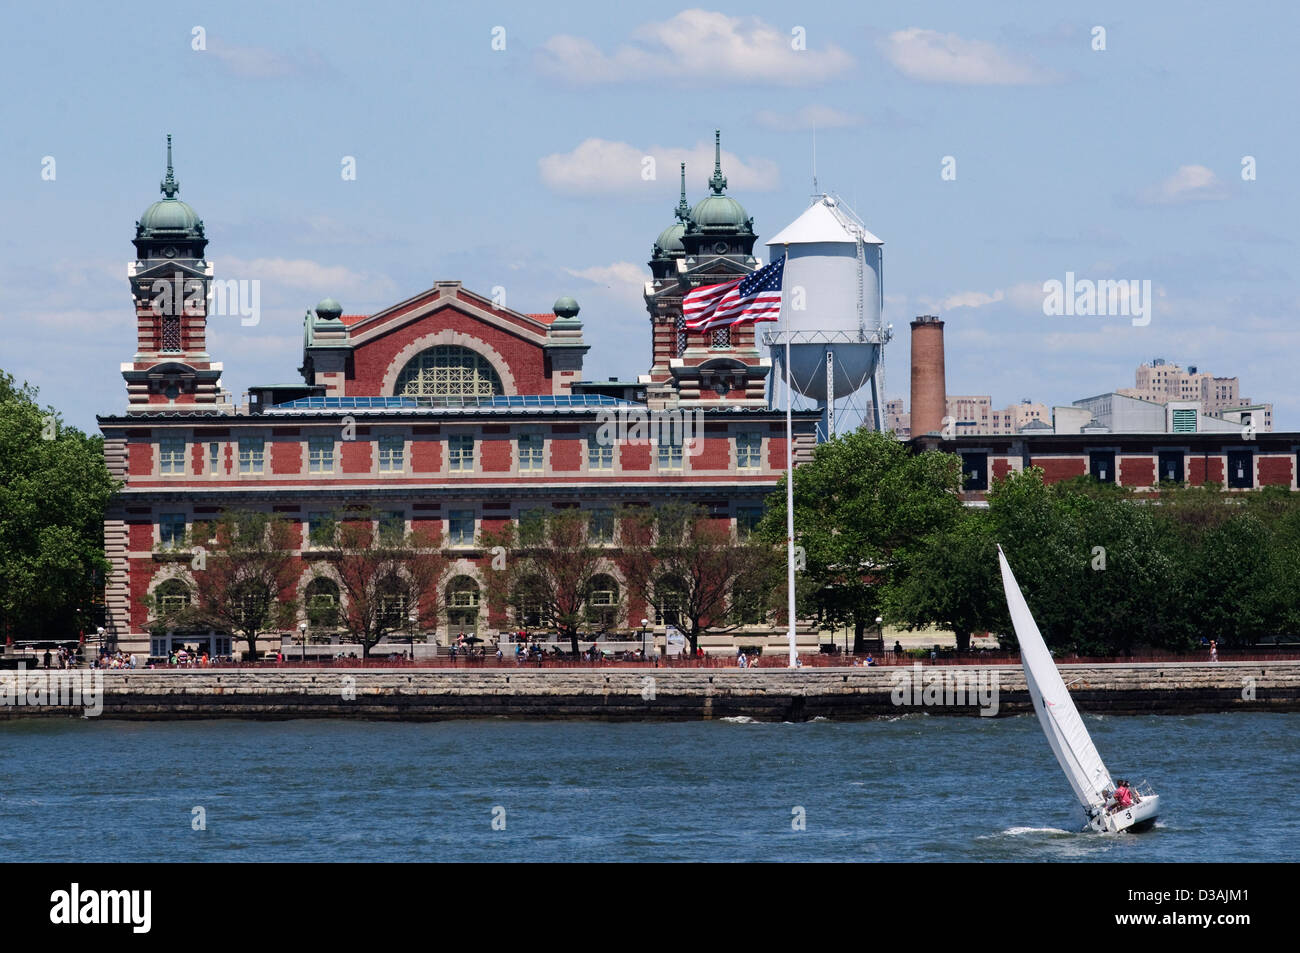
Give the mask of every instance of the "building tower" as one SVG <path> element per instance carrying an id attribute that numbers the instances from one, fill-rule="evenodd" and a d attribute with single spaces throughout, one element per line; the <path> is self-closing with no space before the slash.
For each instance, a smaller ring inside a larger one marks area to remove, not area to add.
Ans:
<path id="1" fill-rule="evenodd" d="M 944 342 L 943 334 L 944 322 L 934 315 L 922 315 L 911 322 L 911 397 L 910 411 L 911 433 L 913 438 L 931 433 L 942 432 L 944 419 L 947 414 Z"/>
<path id="2" fill-rule="evenodd" d="M 168 135 L 166 175 L 159 185 L 163 198 L 149 205 L 137 223 L 134 241 L 136 259 L 127 269 L 137 318 L 137 348 L 133 360 L 120 366 L 127 386 L 130 409 L 143 412 L 186 406 L 230 412 L 228 397 L 221 391 L 221 364 L 211 362 L 206 349 L 206 322 L 213 267 L 204 257 L 207 242 L 202 221 L 191 206 L 177 198 L 179 183 L 174 174 L 171 139 Z"/>
<path id="3" fill-rule="evenodd" d="M 752 221 L 739 201 L 725 194 L 728 182 L 721 168 L 720 131 L 715 129 L 715 168 L 708 182 L 709 194 L 691 209 L 686 202 L 684 164 L 679 204 L 674 213 L 677 221 L 662 232 L 655 243 L 649 265 L 652 276 L 644 292 L 652 327 L 652 367 L 639 381 L 648 385 L 648 398 L 652 404 L 678 403 L 696 406 L 766 406 L 765 385 L 771 362 L 759 354 L 753 323 L 698 332 L 686 331 L 682 314 L 682 297 L 695 288 L 732 281 L 756 271 L 761 265 L 752 253 L 757 238 Z"/>

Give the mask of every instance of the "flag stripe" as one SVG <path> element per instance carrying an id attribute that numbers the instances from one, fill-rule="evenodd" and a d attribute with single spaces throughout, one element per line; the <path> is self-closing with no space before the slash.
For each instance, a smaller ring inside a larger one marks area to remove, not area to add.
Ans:
<path id="1" fill-rule="evenodd" d="M 741 279 L 716 285 L 706 286 L 689 292 L 683 299 L 683 315 L 685 326 L 691 330 L 701 330 L 726 325 L 733 325 L 749 321 L 769 321 L 778 319 L 781 305 L 783 271 L 786 258 L 784 257 Z"/>

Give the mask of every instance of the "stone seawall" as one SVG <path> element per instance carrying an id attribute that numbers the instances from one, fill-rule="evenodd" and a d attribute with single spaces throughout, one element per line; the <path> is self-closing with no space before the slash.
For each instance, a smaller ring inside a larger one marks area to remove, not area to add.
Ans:
<path id="1" fill-rule="evenodd" d="M 814 718 L 857 719 L 896 715 L 910 711 L 972 716 L 993 709 L 1000 716 L 1033 711 L 1020 666 L 942 666 L 734 670 L 598 668 L 532 670 L 524 668 L 397 669 L 248 669 L 79 672 L 57 674 L 102 678 L 102 717 L 129 719 L 350 717 L 417 720 L 498 717 L 526 719 L 694 720 L 744 716 L 767 721 L 801 721 Z M 1081 710 L 1120 714 L 1213 712 L 1235 710 L 1300 711 L 1300 662 L 1227 662 L 1066 665 L 1060 669 Z M 52 694 L 32 695 L 33 671 L 23 684 L 14 673 L 0 673 L 0 719 L 36 716 L 81 716 L 87 704 L 49 704 Z"/>

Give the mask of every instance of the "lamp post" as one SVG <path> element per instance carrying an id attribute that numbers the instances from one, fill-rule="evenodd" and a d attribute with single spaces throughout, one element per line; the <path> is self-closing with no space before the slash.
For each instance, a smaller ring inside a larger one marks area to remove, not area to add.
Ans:
<path id="1" fill-rule="evenodd" d="M 306 620 L 300 622 L 299 627 L 301 639 L 301 659 L 305 664 L 305 649 L 307 642 L 307 636 L 308 624 Z"/>
<path id="2" fill-rule="evenodd" d="M 415 629 L 418 623 L 418 616 L 415 610 L 411 610 L 408 615 L 408 620 L 409 624 L 408 629 L 408 659 L 413 660 L 413 642 Z"/>
<path id="3" fill-rule="evenodd" d="M 649 622 L 648 618 L 641 618 L 641 625 L 642 655 L 642 660 L 645 660 L 646 656 L 645 642 L 646 632 Z"/>
<path id="4" fill-rule="evenodd" d="M 875 623 L 877 630 L 877 636 L 880 646 L 883 658 L 884 651 L 883 636 L 883 629 L 882 624 L 883 620 L 881 616 L 877 616 L 875 619 Z"/>

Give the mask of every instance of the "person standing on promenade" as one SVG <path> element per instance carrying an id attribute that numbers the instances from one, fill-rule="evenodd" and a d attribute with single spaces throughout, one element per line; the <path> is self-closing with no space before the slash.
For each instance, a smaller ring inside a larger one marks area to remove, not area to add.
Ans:
<path id="1" fill-rule="evenodd" d="M 1216 640 L 1211 639 L 1209 645 L 1209 656 L 1211 662 L 1218 662 L 1217 644 Z"/>

